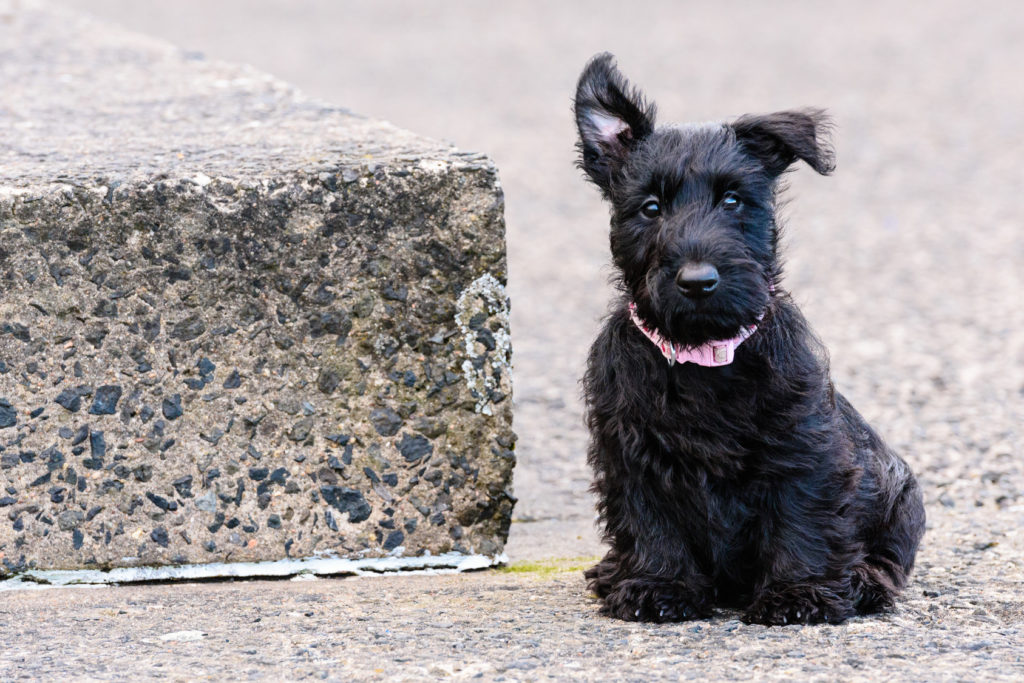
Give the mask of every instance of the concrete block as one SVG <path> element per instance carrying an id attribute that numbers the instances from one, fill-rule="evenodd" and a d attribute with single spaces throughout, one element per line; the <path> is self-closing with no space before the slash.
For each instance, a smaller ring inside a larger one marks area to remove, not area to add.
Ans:
<path id="1" fill-rule="evenodd" d="M 0 572 L 267 561 L 308 557 L 366 558 L 449 554 L 497 556 L 504 547 L 513 503 L 510 487 L 514 455 L 502 191 L 491 161 L 307 98 L 290 86 L 246 66 L 218 63 L 49 5 L 26 1 L 0 21 L 0 388 Z"/>

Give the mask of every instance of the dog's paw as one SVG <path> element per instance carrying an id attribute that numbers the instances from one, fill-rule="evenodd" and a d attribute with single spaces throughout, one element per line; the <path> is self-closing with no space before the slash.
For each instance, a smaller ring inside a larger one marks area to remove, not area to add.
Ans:
<path id="1" fill-rule="evenodd" d="M 793 584 L 782 586 L 770 586 L 758 595 L 743 617 L 744 622 L 771 625 L 806 624 L 823 623 L 840 624 L 855 613 L 851 601 L 842 597 L 827 585 L 815 584 Z"/>
<path id="2" fill-rule="evenodd" d="M 674 622 L 707 617 L 711 611 L 707 599 L 698 593 L 679 582 L 663 582 L 635 579 L 628 579 L 618 583 L 604 598 L 601 614 L 629 621 L 661 622 Z"/>

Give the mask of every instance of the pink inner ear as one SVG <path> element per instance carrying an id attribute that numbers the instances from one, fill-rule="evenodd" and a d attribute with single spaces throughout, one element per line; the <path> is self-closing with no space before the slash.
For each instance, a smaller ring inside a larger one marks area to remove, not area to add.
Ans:
<path id="1" fill-rule="evenodd" d="M 612 142 L 617 141 L 619 134 L 629 129 L 628 124 L 622 120 L 613 116 L 608 115 L 598 111 L 593 111 L 587 114 L 588 120 L 599 137 L 606 142 Z"/>

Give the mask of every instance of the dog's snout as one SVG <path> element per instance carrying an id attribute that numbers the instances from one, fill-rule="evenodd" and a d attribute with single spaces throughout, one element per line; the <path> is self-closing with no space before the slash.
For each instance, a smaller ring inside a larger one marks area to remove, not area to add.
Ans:
<path id="1" fill-rule="evenodd" d="M 686 297 L 693 298 L 703 298 L 713 294 L 719 283 L 719 274 L 714 265 L 703 262 L 687 262 L 679 270 L 676 277 L 676 283 Z"/>

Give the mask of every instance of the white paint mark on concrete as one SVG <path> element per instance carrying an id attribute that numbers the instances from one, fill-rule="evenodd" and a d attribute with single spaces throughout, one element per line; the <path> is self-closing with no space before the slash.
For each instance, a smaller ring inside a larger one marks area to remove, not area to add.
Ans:
<path id="1" fill-rule="evenodd" d="M 428 554 L 416 557 L 381 557 L 354 559 L 331 557 L 317 557 L 258 562 L 216 563 L 169 566 L 127 567 L 103 570 L 28 570 L 0 583 L 0 591 L 69 586 L 90 586 L 151 581 L 193 580 L 217 578 L 280 578 L 301 575 L 329 576 L 335 575 L 365 576 L 413 573 L 452 573 L 482 569 L 507 563 L 507 556 L 465 555 L 453 552 L 435 556 Z"/>
<path id="2" fill-rule="evenodd" d="M 206 633 L 199 631 L 191 630 L 193 631 L 182 631 L 169 633 L 159 636 L 159 640 L 167 642 L 190 642 L 202 640 L 206 637 Z"/>
<path id="3" fill-rule="evenodd" d="M 310 573 L 301 573 L 289 579 L 292 582 L 307 582 L 318 581 L 320 578 L 315 575 Z"/>

